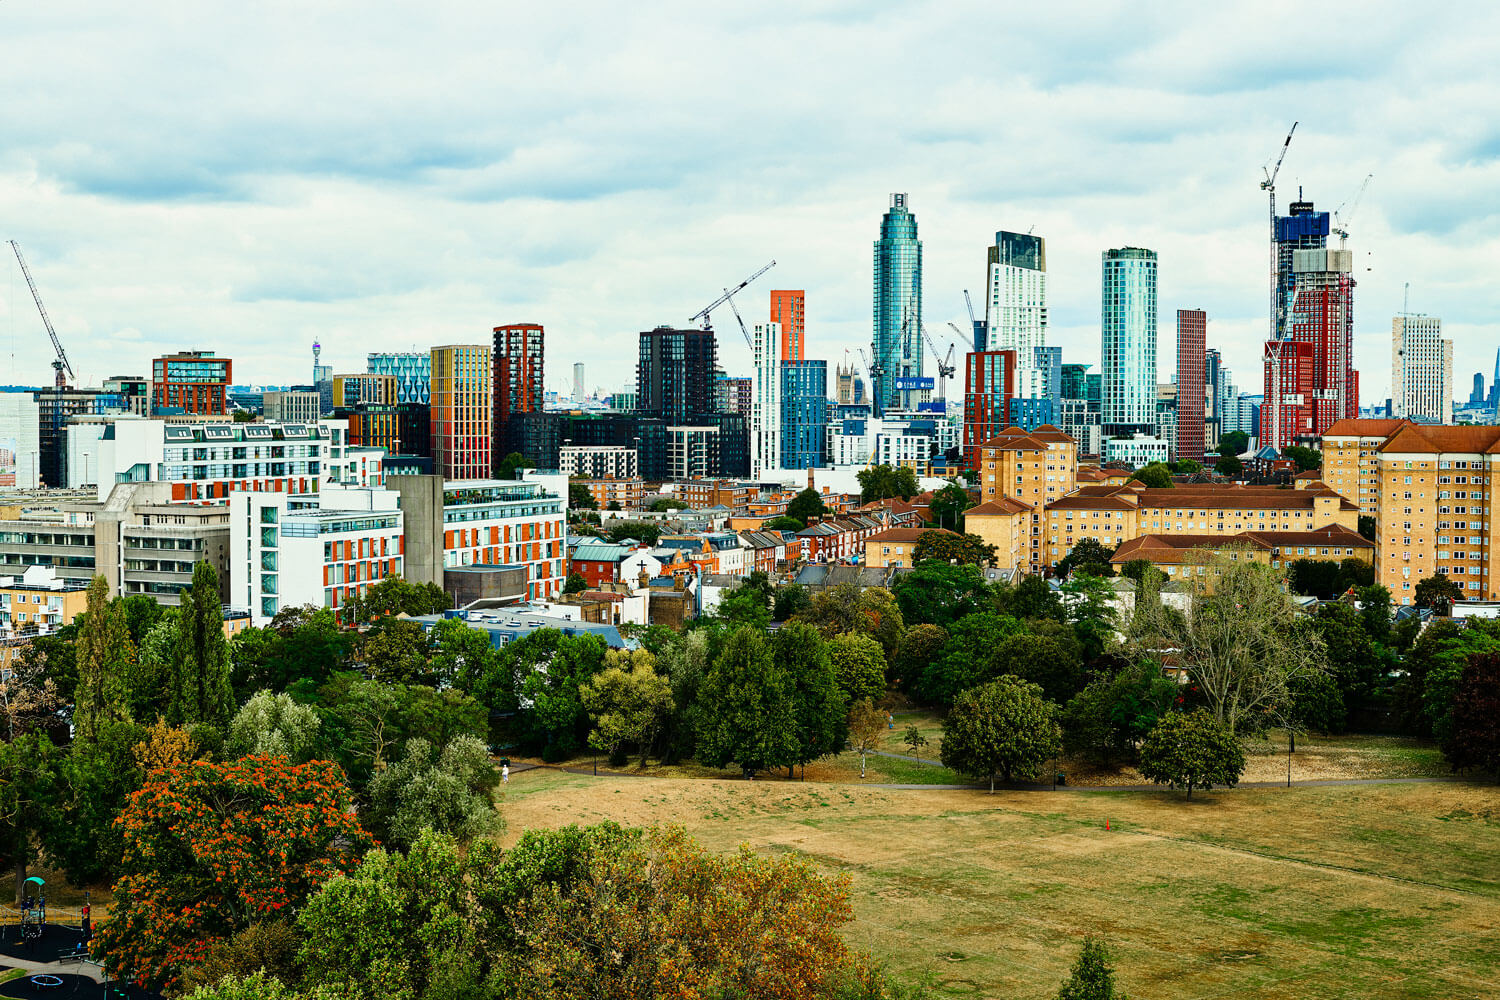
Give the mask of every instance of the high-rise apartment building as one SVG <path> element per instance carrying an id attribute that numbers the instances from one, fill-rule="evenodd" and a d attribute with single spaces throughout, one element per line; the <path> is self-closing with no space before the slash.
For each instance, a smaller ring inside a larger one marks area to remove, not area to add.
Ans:
<path id="1" fill-rule="evenodd" d="M 1205 448 L 1205 368 L 1206 314 L 1203 310 L 1188 310 L 1178 309 L 1177 314 L 1177 373 L 1176 454 L 1179 459 L 1202 461 Z"/>
<path id="2" fill-rule="evenodd" d="M 713 412 L 714 395 L 713 390 L 716 361 L 716 340 L 712 330 L 659 328 L 639 333 L 636 409 L 642 414 L 663 419 L 672 424 L 690 424 L 689 417 Z"/>
<path id="3" fill-rule="evenodd" d="M 216 357 L 212 351 L 185 351 L 155 359 L 152 365 L 152 392 L 153 412 L 179 410 L 188 414 L 205 415 L 222 415 L 226 413 L 226 390 L 231 381 L 232 363 L 230 359 Z"/>
<path id="4" fill-rule="evenodd" d="M 398 403 L 398 386 L 396 376 L 389 374 L 355 373 L 356 374 L 335 375 L 332 380 L 332 406 L 336 408 L 353 407 L 361 404 L 392 405 Z"/>
<path id="5" fill-rule="evenodd" d="M 828 423 L 827 380 L 827 362 L 823 360 L 782 360 L 781 365 L 781 467 L 789 469 L 819 468 L 824 466 Z"/>
<path id="6" fill-rule="evenodd" d="M 805 290 L 771 290 L 770 295 L 770 322 L 778 324 L 781 330 L 780 359 L 798 361 L 805 359 Z"/>
<path id="7" fill-rule="evenodd" d="M 733 413 L 741 414 L 748 420 L 750 416 L 753 394 L 753 379 L 744 377 L 730 377 L 719 371 L 714 378 L 714 412 Z"/>
<path id="8" fill-rule="evenodd" d="M 1391 343 L 1391 397 L 1393 417 L 1410 419 L 1422 423 L 1452 424 L 1453 420 L 1453 341 L 1442 337 L 1441 318 L 1404 313 L 1393 317 Z M 1482 376 L 1476 376 L 1475 395 L 1482 395 Z"/>
<path id="9" fill-rule="evenodd" d="M 906 387 L 914 384 L 909 380 L 921 377 L 923 368 L 922 338 L 919 326 L 922 309 L 922 247 L 915 217 L 909 210 L 905 193 L 891 194 L 890 208 L 882 219 L 879 238 L 873 244 L 873 307 L 874 407 L 878 417 L 884 409 L 911 409 L 917 390 Z"/>
<path id="10" fill-rule="evenodd" d="M 996 350 L 967 353 L 965 357 L 964 421 L 962 442 L 965 467 L 978 470 L 981 446 L 1001 433 L 1008 425 L 1011 400 L 1014 396 L 1016 357 L 1015 350 Z"/>
<path id="11" fill-rule="evenodd" d="M 1022 398 L 1044 398 L 1048 393 L 1044 381 L 1046 374 L 1035 369 L 1033 349 L 1045 347 L 1047 327 L 1045 240 L 1038 236 L 1001 231 L 996 233 L 994 245 L 988 248 L 985 319 L 985 350 L 1016 350 L 1017 366 L 1015 382 L 1016 396 Z M 1051 392 L 1059 391 L 1054 381 Z"/>
<path id="12" fill-rule="evenodd" d="M 781 330 L 777 323 L 755 325 L 752 341 L 754 371 L 750 427 L 751 441 L 751 475 L 759 477 L 781 466 L 781 381 L 780 360 Z"/>
<path id="13" fill-rule="evenodd" d="M 430 398 L 431 354 L 424 352 L 375 352 L 367 355 L 367 371 L 372 374 L 390 375 L 396 378 L 396 403 L 428 403 Z"/>
<path id="14" fill-rule="evenodd" d="M 1153 433 L 1156 418 L 1157 256 L 1154 250 L 1129 247 L 1109 250 L 1102 253 L 1102 381 L 1102 424 L 1104 436 Z"/>
<path id="15" fill-rule="evenodd" d="M 543 408 L 544 380 L 544 331 L 542 325 L 522 323 L 493 327 L 492 363 L 493 421 L 494 462 L 496 469 L 506 454 L 523 450 L 518 426 L 511 426 L 516 415 L 540 412 Z"/>
<path id="16" fill-rule="evenodd" d="M 1324 249 L 1330 230 L 1330 218 L 1328 212 L 1315 212 L 1313 202 L 1299 200 L 1291 204 L 1288 216 L 1277 217 L 1275 227 L 1277 262 L 1274 308 L 1274 339 L 1281 339 L 1287 336 L 1297 274 L 1293 266 L 1293 255 L 1300 250 Z"/>
<path id="17" fill-rule="evenodd" d="M 585 367 L 583 363 L 580 362 L 573 365 L 574 399 L 576 403 L 582 404 L 587 397 L 587 393 L 585 379 Z"/>
<path id="18" fill-rule="evenodd" d="M 431 348 L 430 356 L 430 398 L 431 444 L 436 474 L 450 480 L 486 479 L 491 475 L 494 408 L 491 387 L 493 373 L 490 345 L 450 345 Z"/>
<path id="19" fill-rule="evenodd" d="M 1358 373 L 1352 369 L 1353 303 L 1352 250 L 1298 249 L 1290 252 L 1293 294 L 1284 338 L 1266 342 L 1264 366 L 1264 402 L 1262 410 L 1260 444 L 1280 450 L 1292 444 L 1312 444 L 1336 421 L 1358 415 Z"/>

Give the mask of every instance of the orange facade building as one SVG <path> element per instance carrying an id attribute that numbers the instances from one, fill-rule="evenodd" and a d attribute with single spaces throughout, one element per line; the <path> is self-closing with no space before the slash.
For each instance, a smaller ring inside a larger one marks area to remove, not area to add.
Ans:
<path id="1" fill-rule="evenodd" d="M 805 290 L 771 290 L 770 295 L 770 322 L 780 324 L 781 334 L 780 360 L 805 360 Z"/>

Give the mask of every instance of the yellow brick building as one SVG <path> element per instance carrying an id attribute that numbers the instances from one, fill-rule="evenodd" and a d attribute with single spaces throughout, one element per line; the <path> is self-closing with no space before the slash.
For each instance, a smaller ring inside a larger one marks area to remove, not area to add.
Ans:
<path id="1" fill-rule="evenodd" d="M 916 564 L 913 556 L 918 540 L 928 533 L 935 532 L 957 538 L 957 534 L 946 529 L 917 527 L 898 527 L 885 529 L 864 539 L 865 564 L 870 568 L 910 567 Z"/>
<path id="2" fill-rule="evenodd" d="M 1031 561 L 1031 533 L 1033 509 L 1029 505 L 1009 497 L 1000 497 L 964 511 L 965 532 L 979 537 L 996 548 L 994 564 L 997 568 L 1027 571 Z"/>
<path id="3" fill-rule="evenodd" d="M 1263 563 L 1282 570 L 1299 559 L 1341 561 L 1352 557 L 1370 564 L 1374 557 L 1375 543 L 1340 525 L 1331 525 L 1314 531 L 1300 532 L 1245 531 L 1233 535 L 1201 534 L 1184 535 L 1148 534 L 1127 541 L 1118 548 L 1110 562 L 1118 570 L 1131 561 L 1146 559 L 1170 580 L 1181 580 L 1204 575 L 1204 568 L 1216 554 L 1230 553 L 1232 557 Z"/>
<path id="4" fill-rule="evenodd" d="M 1330 488 L 1358 506 L 1362 514 L 1374 515 L 1377 509 L 1379 469 L 1378 450 L 1387 437 L 1402 427 L 1412 425 L 1410 421 L 1403 419 L 1346 419 L 1335 422 L 1322 437 L 1321 480 Z"/>
<path id="5" fill-rule="evenodd" d="M 1025 563 L 1020 568 L 1034 572 L 1040 568 L 1041 509 L 1048 503 L 1072 493 L 1077 486 L 1077 444 L 1071 437 L 1052 425 L 1042 425 L 1030 432 L 1012 425 L 981 445 L 978 471 L 981 505 L 1005 498 L 1018 501 L 1031 509 L 1027 535 L 1029 541 Z"/>

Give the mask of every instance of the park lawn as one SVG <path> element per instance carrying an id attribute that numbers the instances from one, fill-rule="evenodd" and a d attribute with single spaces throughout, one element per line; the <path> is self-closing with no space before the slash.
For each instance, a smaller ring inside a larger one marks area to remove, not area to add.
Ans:
<path id="1" fill-rule="evenodd" d="M 511 840 L 526 829 L 611 819 L 634 825 L 680 823 L 711 849 L 723 851 L 744 843 L 763 853 L 796 855 L 851 879 L 851 942 L 882 958 L 901 979 L 932 977 L 939 996 L 1041 998 L 1053 995 L 1086 932 L 1105 936 L 1115 951 L 1122 987 L 1133 996 L 1159 998 L 1434 998 L 1500 996 L 1500 787 L 1462 783 L 1247 789 L 1183 797 L 1168 792 L 1040 792 L 910 791 L 808 782 L 683 781 L 570 775 L 541 770 L 515 774 L 501 805 Z"/>

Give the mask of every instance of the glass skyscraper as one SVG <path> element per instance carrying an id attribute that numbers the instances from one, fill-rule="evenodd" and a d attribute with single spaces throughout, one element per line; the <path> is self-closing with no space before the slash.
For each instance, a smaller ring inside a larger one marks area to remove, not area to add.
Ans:
<path id="1" fill-rule="evenodd" d="M 1042 398 L 1048 395 L 1045 380 L 1048 373 L 1037 370 L 1035 349 L 1045 347 L 1047 326 L 1045 241 L 1039 236 L 1001 231 L 996 233 L 995 244 L 988 249 L 985 350 L 1015 350 L 1017 354 L 1015 395 L 1020 398 Z M 1054 396 L 1058 386 L 1055 380 L 1051 384 Z"/>
<path id="2" fill-rule="evenodd" d="M 781 467 L 788 469 L 818 468 L 825 465 L 824 456 L 826 446 L 828 411 L 827 388 L 827 362 L 823 360 L 783 360 L 781 364 Z"/>
<path id="3" fill-rule="evenodd" d="M 1105 435 L 1153 434 L 1156 420 L 1157 332 L 1157 256 L 1154 250 L 1129 247 L 1103 251 L 1101 319 L 1102 340 L 1101 393 L 1103 431 Z"/>
<path id="4" fill-rule="evenodd" d="M 891 194 L 891 207 L 882 220 L 879 239 L 873 243 L 873 363 L 878 369 L 874 401 L 877 415 L 885 409 L 910 409 L 920 398 L 912 388 L 897 389 L 898 379 L 910 379 L 922 376 L 922 337 L 918 326 L 922 310 L 922 245 L 918 237 L 917 221 L 908 209 L 906 193 Z"/>

